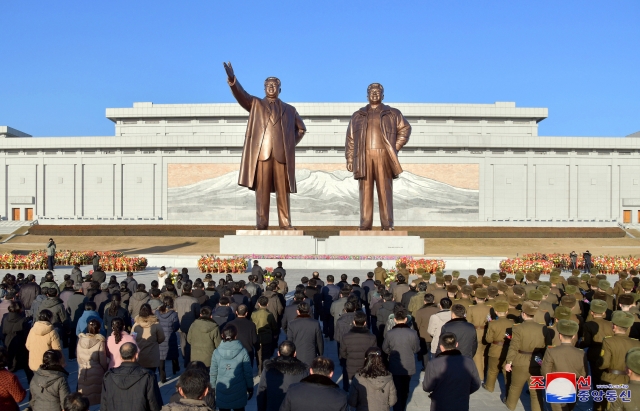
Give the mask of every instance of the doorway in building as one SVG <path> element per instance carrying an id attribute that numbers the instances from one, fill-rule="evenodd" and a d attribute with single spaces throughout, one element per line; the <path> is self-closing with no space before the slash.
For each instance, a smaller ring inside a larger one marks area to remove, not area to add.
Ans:
<path id="1" fill-rule="evenodd" d="M 627 224 L 630 223 L 631 223 L 631 210 L 623 210 L 623 223 Z"/>
<path id="2" fill-rule="evenodd" d="M 26 221 L 32 221 L 34 220 L 33 215 L 33 208 L 26 208 L 25 211 L 26 217 Z"/>
<path id="3" fill-rule="evenodd" d="M 12 220 L 15 221 L 20 221 L 20 208 L 12 208 Z"/>

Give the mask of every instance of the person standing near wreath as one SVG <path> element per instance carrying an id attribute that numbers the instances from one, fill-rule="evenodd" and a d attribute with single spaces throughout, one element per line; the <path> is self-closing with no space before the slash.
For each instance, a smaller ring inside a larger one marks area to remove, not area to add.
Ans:
<path id="1" fill-rule="evenodd" d="M 240 105 L 250 113 L 243 148 L 238 184 L 256 192 L 256 230 L 266 230 L 269 226 L 270 193 L 276 192 L 279 227 L 283 230 L 294 230 L 290 216 L 290 194 L 297 192 L 295 173 L 295 147 L 301 140 L 306 132 L 306 128 L 301 118 L 294 107 L 281 101 L 279 97 L 281 90 L 281 81 L 275 77 L 269 77 L 264 81 L 265 98 L 258 98 L 247 93 L 238 82 L 231 64 L 223 63 L 225 68 L 232 93 Z"/>

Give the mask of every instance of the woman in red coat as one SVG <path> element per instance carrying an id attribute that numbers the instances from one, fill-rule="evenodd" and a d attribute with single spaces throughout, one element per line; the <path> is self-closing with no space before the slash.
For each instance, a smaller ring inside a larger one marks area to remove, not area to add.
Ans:
<path id="1" fill-rule="evenodd" d="M 15 411 L 19 410 L 18 404 L 23 401 L 27 393 L 20 383 L 17 376 L 10 372 L 6 369 L 8 360 L 7 352 L 4 347 L 0 349 L 0 410 Z"/>

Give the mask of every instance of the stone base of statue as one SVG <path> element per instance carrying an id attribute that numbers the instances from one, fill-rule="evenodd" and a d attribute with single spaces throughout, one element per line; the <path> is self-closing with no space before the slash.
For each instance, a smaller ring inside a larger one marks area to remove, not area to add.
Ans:
<path id="1" fill-rule="evenodd" d="M 259 254 L 282 255 L 303 255 L 316 254 L 316 241 L 314 237 L 304 235 L 303 231 L 299 230 L 237 230 L 235 235 L 226 235 L 220 239 L 220 255 L 240 255 Z"/>
<path id="2" fill-rule="evenodd" d="M 324 254 L 333 255 L 377 255 L 381 256 L 390 255 L 424 255 L 424 240 L 418 236 L 409 236 L 406 231 L 375 231 L 341 231 L 339 236 L 330 236 L 324 243 Z"/>

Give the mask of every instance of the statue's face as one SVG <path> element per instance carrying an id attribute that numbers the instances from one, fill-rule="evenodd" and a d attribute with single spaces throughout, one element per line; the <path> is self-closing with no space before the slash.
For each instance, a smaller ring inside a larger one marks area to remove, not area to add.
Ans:
<path id="1" fill-rule="evenodd" d="M 384 95 L 381 89 L 377 87 L 372 87 L 368 92 L 368 99 L 369 103 L 374 104 L 379 104 L 383 101 Z"/>
<path id="2" fill-rule="evenodd" d="M 270 81 L 272 80 L 265 82 L 265 93 L 268 98 L 274 99 L 278 97 L 281 91 L 281 90 L 276 81 Z"/>

